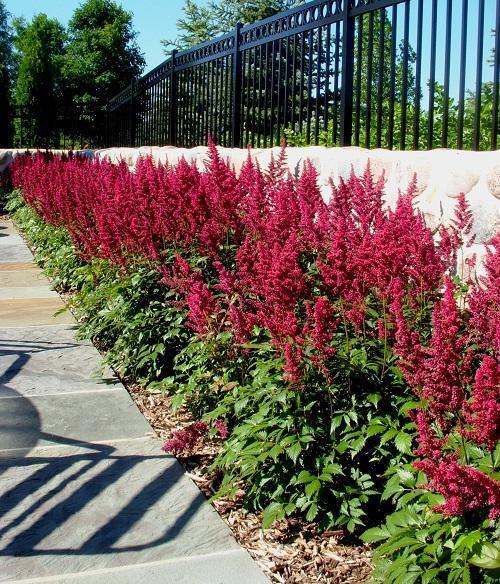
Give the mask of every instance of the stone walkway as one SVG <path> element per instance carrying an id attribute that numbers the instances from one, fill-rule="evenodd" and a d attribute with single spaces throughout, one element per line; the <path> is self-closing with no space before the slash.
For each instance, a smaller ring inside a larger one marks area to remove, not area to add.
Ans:
<path id="1" fill-rule="evenodd" d="M 108 370 L 99 377 L 100 356 L 91 344 L 75 340 L 75 324 L 68 312 L 54 317 L 62 302 L 35 265 L 30 252 L 9 221 L 0 221 L 0 582 L 114 584 L 260 584 L 268 581 L 249 555 L 234 540 L 229 530 L 196 487 L 184 474 L 178 462 L 160 451 L 161 444 L 125 389 Z"/>

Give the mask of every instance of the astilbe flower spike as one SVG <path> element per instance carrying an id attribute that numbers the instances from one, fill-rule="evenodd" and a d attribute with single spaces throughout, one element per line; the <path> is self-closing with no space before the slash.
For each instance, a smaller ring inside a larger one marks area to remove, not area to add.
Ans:
<path id="1" fill-rule="evenodd" d="M 187 450 L 191 450 L 195 446 L 202 436 L 206 434 L 209 428 L 209 423 L 199 421 L 190 424 L 181 430 L 172 431 L 172 438 L 165 442 L 162 448 L 165 452 L 169 452 L 175 455 Z"/>
<path id="2" fill-rule="evenodd" d="M 447 456 L 437 461 L 428 459 L 414 463 L 416 467 L 424 472 L 429 480 L 428 488 L 444 496 L 446 502 L 436 507 L 436 510 L 447 516 L 459 516 L 465 513 L 489 508 L 489 518 L 493 520 L 500 516 L 500 482 L 495 480 L 484 473 L 470 466 L 461 465 L 454 456 Z"/>
<path id="3" fill-rule="evenodd" d="M 500 367 L 497 360 L 490 356 L 485 356 L 479 368 L 476 373 L 474 385 L 471 395 L 471 400 L 465 403 L 463 408 L 464 420 L 471 428 L 462 430 L 464 436 L 489 450 L 494 450 L 500 439 Z"/>

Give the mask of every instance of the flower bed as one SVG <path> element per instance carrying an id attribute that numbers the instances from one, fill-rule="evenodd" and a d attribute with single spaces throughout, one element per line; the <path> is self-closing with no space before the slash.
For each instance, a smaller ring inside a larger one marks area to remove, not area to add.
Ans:
<path id="1" fill-rule="evenodd" d="M 16 217 L 36 241 L 49 272 L 63 285 L 78 290 L 72 304 L 84 319 L 83 333 L 108 347 L 110 362 L 156 389 L 171 393 L 174 404 L 189 408 L 195 421 L 173 435 L 164 448 L 179 454 L 207 438 L 221 443 L 211 469 L 220 472 L 219 496 L 243 495 L 246 507 L 263 511 L 264 528 L 286 517 L 301 516 L 325 529 L 344 529 L 369 541 L 378 541 L 376 578 L 384 582 L 459 582 L 468 578 L 488 580 L 500 566 L 500 553 L 494 544 L 500 505 L 498 474 L 500 317 L 500 235 L 492 240 L 486 263 L 487 275 L 480 284 L 462 280 L 455 272 L 460 249 L 472 243 L 472 220 L 465 196 L 459 197 L 454 224 L 434 235 L 413 206 L 415 184 L 409 185 L 392 211 L 383 206 L 383 181 L 374 182 L 369 168 L 334 187 L 329 205 L 322 200 L 314 167 L 307 162 L 297 180 L 285 171 L 285 150 L 264 172 L 249 159 L 238 176 L 220 157 L 212 144 L 210 162 L 203 172 L 181 160 L 174 168 L 142 158 L 132 173 L 125 164 L 35 156 L 18 157 L 11 168 L 13 183 L 21 190 L 27 207 L 17 207 Z"/>

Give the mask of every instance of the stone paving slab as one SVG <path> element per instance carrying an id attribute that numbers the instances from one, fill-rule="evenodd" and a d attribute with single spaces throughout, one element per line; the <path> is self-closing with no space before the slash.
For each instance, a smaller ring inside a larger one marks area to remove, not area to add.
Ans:
<path id="1" fill-rule="evenodd" d="M 8 219 L 0 219 L 0 238 L 7 236 L 15 236 L 19 237 L 19 234 L 14 225 L 12 221 Z"/>
<path id="2" fill-rule="evenodd" d="M 68 310 L 56 316 L 53 315 L 64 307 L 62 300 L 56 296 L 51 298 L 45 298 L 0 300 L 0 327 L 10 327 L 37 326 L 61 324 L 71 324 L 75 322 Z"/>
<path id="3" fill-rule="evenodd" d="M 81 583 L 90 584 L 231 584 L 239 583 L 258 584 L 269 584 L 268 580 L 263 573 L 258 574 L 254 562 L 246 551 L 240 550 L 231 551 L 201 556 L 195 556 L 183 559 L 155 562 L 133 566 L 83 572 L 78 574 L 67 574 L 61 578 L 55 577 L 31 579 L 16 581 L 20 584 L 77 584 Z"/>
<path id="4" fill-rule="evenodd" d="M 0 238 L 0 262 L 6 262 L 10 263 L 15 262 L 29 262 L 32 258 L 31 253 L 22 240 L 18 241 L 6 241 Z"/>
<path id="5" fill-rule="evenodd" d="M 11 270 L 2 270 L 0 274 L 0 289 L 15 287 L 38 287 L 42 286 L 47 287 L 47 280 L 43 275 L 40 269 L 32 265 L 31 269 L 26 269 L 20 270 L 15 268 Z"/>
<path id="6" fill-rule="evenodd" d="M 0 400 L 1 415 L 0 432 L 0 457 L 12 456 L 10 450 L 31 448 L 37 446 L 57 444 L 61 438 L 78 443 L 142 437 L 153 431 L 127 392 L 123 390 L 110 389 L 99 391 L 41 396 L 35 396 L 28 398 L 20 397 Z"/>
<path id="7" fill-rule="evenodd" d="M 95 347 L 89 342 L 75 340 L 75 326 L 56 326 L 13 328 L 0 329 L 0 398 L 13 397 L 20 395 L 25 397 L 87 391 L 97 391 L 122 386 L 109 367 L 102 367 L 102 359 Z"/>
<path id="8" fill-rule="evenodd" d="M 50 289 L 46 286 L 34 286 L 28 287 L 24 286 L 18 287 L 12 287 L 0 286 L 0 300 L 34 299 L 43 298 L 59 298 L 59 295 L 54 291 Z"/>
<path id="9" fill-rule="evenodd" d="M 25 458 L 0 462 L 0 535 L 0 582 L 21 580 L 32 577 L 59 576 L 62 582 L 72 582 L 64 574 L 95 572 L 86 582 L 115 582 L 134 581 L 149 584 L 148 572 L 156 576 L 158 582 L 199 582 L 266 582 L 247 554 L 241 550 L 228 529 L 191 480 L 186 477 L 177 461 L 161 452 L 159 440 L 145 439 L 106 445 L 82 447 L 36 448 Z M 139 563 L 190 558 L 194 561 L 155 567 L 144 574 L 141 566 L 124 571 L 119 569 L 111 580 L 111 573 L 95 575 L 96 571 Z M 220 557 L 210 557 L 221 552 L 227 552 Z M 199 580 L 190 580 L 197 572 Z M 249 577 L 242 579 L 246 568 Z M 195 559 L 208 553 L 208 558 Z M 233 557 L 229 551 L 240 552 Z"/>
<path id="10" fill-rule="evenodd" d="M 5 262 L 0 262 L 0 274 L 7 271 L 9 272 L 16 271 L 32 270 L 41 271 L 33 261 L 25 262 L 14 262 L 9 261 Z"/>

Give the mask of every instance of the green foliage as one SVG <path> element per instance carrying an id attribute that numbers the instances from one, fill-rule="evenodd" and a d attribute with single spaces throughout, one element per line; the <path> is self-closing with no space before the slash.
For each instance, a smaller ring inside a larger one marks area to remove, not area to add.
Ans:
<path id="1" fill-rule="evenodd" d="M 50 19 L 44 14 L 37 14 L 28 25 L 18 19 L 16 26 L 15 48 L 18 53 L 18 73 L 14 91 L 16 104 L 29 107 L 33 114 L 33 121 L 29 128 L 24 129 L 30 135 L 26 138 L 30 142 L 48 146 L 51 142 L 51 135 L 54 131 L 57 109 L 62 97 L 61 76 L 62 57 L 64 50 L 65 34 L 62 25 L 55 19 Z"/>
<path id="2" fill-rule="evenodd" d="M 410 395 L 393 360 L 380 341 L 340 330 L 335 341 L 336 352 L 329 367 L 337 372 L 335 379 L 327 383 L 314 365 L 309 366 L 303 386 L 293 389 L 283 378 L 283 363 L 263 331 L 256 327 L 253 340 L 245 345 L 246 353 L 234 352 L 232 335 L 227 332 L 201 338 L 194 337 L 176 359 L 175 375 L 162 386 L 174 394 L 174 404 L 188 406 L 195 417 L 209 420 L 224 419 L 231 431 L 212 467 L 224 475 L 218 496 L 232 495 L 244 485 L 245 503 L 249 508 L 263 510 L 264 526 L 269 526 L 273 520 L 296 514 L 318 522 L 322 528 L 340 525 L 353 533 L 374 521 L 370 511 L 378 507 L 388 471 L 406 461 L 411 452 L 414 428 L 405 415 L 405 407 Z M 370 322 L 376 326 L 376 314 L 372 312 Z"/>
<path id="3" fill-rule="evenodd" d="M 104 109 L 109 99 L 129 84 L 132 78 L 139 75 L 144 67 L 145 61 L 135 40 L 137 34 L 133 29 L 131 13 L 126 11 L 113 0 L 87 0 L 76 9 L 68 25 L 69 42 L 64 56 L 62 72 L 68 99 L 77 104 L 90 105 Z"/>
<path id="4" fill-rule="evenodd" d="M 384 584 L 450 584 L 498 581 L 500 574 L 500 549 L 497 544 L 500 533 L 491 520 L 467 516 L 447 518 L 431 509 L 443 502 L 442 497 L 417 487 L 425 483 L 425 476 L 414 471 L 410 465 L 397 470 L 389 482 L 383 497 L 396 500 L 397 510 L 388 516 L 382 526 L 369 529 L 360 537 L 365 543 L 378 544 L 374 557 L 376 569 L 373 575 L 373 582 Z"/>
<path id="5" fill-rule="evenodd" d="M 173 357 L 185 342 L 186 333 L 183 327 L 184 315 L 174 304 L 169 305 L 174 295 L 159 284 L 158 273 L 146 265 L 137 265 L 132 273 L 121 273 L 107 261 L 95 260 L 79 269 L 79 275 L 83 278 L 79 289 L 69 302 L 76 316 L 81 321 L 80 336 L 91 339 L 107 351 L 106 361 L 123 375 L 130 375 L 144 383 L 148 383 L 171 373 Z"/>
<path id="6" fill-rule="evenodd" d="M 9 14 L 6 9 L 4 2 L 0 0 L 0 111 L 2 114 L 0 117 L 0 147 L 9 145 L 9 136 L 10 132 L 9 121 L 9 111 L 11 99 L 11 90 L 13 70 L 13 37 L 12 30 L 9 23 Z"/>

